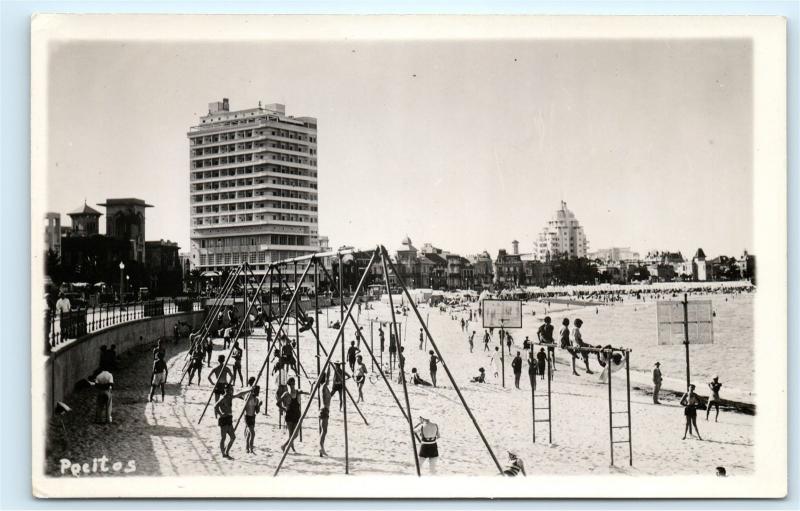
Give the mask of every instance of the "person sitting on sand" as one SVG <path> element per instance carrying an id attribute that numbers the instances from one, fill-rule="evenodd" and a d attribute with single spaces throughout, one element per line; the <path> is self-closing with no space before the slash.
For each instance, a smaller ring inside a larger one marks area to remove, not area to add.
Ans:
<path id="1" fill-rule="evenodd" d="M 411 382 L 413 385 L 426 386 L 432 386 L 432 384 L 421 378 L 418 373 L 416 368 L 414 367 L 411 372 Z"/>
<path id="2" fill-rule="evenodd" d="M 485 383 L 485 370 L 482 366 L 479 369 L 479 375 L 471 379 L 471 382 L 480 383 Z"/>

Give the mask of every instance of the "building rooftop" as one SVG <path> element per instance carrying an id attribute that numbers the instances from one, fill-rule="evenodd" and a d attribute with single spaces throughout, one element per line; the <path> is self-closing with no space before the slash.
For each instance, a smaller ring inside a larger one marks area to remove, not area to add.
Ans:
<path id="1" fill-rule="evenodd" d="M 84 205 L 72 212 L 68 213 L 69 216 L 80 215 L 93 215 L 100 216 L 103 214 L 98 211 L 88 206 L 88 204 L 84 201 Z"/>

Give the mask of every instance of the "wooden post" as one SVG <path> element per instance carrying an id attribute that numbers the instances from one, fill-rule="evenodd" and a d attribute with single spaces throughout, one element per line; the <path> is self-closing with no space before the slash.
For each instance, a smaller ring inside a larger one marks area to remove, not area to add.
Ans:
<path id="1" fill-rule="evenodd" d="M 200 417 L 198 420 L 198 424 L 201 422 L 214 394 L 212 388 L 207 401 L 202 412 Z M 242 322 L 239 327 L 234 337 L 231 341 L 233 343 L 238 339 L 241 334 L 242 329 L 244 325 L 244 322 Z M 224 366 L 227 366 L 233 351 L 233 344 L 228 352 L 228 353 L 224 362 Z M 266 277 L 266 272 L 262 280 L 262 284 Z M 246 314 L 249 314 L 249 308 L 246 312 Z M 252 307 L 252 302 L 249 306 Z"/>
<path id="2" fill-rule="evenodd" d="M 553 445 L 552 444 L 552 408 L 551 389 L 552 371 L 550 359 L 551 358 L 547 357 L 547 382 L 548 404 L 548 420 L 549 440 L 549 444 Z"/>
<path id="3" fill-rule="evenodd" d="M 416 447 L 416 437 L 414 433 L 414 427 L 411 413 L 406 380 L 404 363 L 399 364 L 400 377 L 403 387 L 406 408 L 410 435 L 412 443 L 412 451 L 415 462 L 416 471 L 418 476 L 421 476 L 420 465 Z M 393 326 L 396 333 L 396 323 L 395 310 L 393 306 L 393 300 L 387 278 L 387 291 L 389 294 L 389 302 Z M 381 258 L 384 274 L 388 276 L 388 272 L 387 261 L 388 255 L 383 247 L 381 247 Z M 397 339 L 397 354 L 400 360 L 404 360 L 402 352 L 402 346 L 399 335 L 396 335 Z M 399 275 L 396 274 L 399 280 Z"/>
<path id="4" fill-rule="evenodd" d="M 685 348 L 686 370 L 686 376 L 687 392 L 691 383 L 690 380 L 690 361 L 689 344 L 688 321 L 688 295 L 686 292 L 684 295 L 683 307 L 684 311 L 684 342 Z"/>
<path id="5" fill-rule="evenodd" d="M 347 412 L 347 400 L 344 394 L 346 387 L 346 382 L 345 371 L 346 365 L 345 342 L 344 331 L 345 325 L 344 321 L 343 298 L 343 257 L 339 253 L 339 280 L 340 316 L 341 346 L 341 373 L 343 391 L 342 396 L 344 437 L 345 449 L 345 473 L 349 475 L 349 448 L 348 435 Z M 355 299 L 357 295 L 354 294 L 351 306 L 355 304 Z"/>
<path id="6" fill-rule="evenodd" d="M 632 460 L 632 439 L 631 416 L 630 384 L 630 375 L 629 356 L 629 352 L 625 351 L 626 375 L 627 397 L 627 408 L 628 432 L 629 436 L 628 440 L 629 450 L 629 463 L 631 467 L 633 465 Z M 609 378 L 610 376 L 610 367 L 609 365 Z"/>
<path id="7" fill-rule="evenodd" d="M 317 379 L 321 378 L 320 344 L 319 333 L 320 329 L 319 322 L 319 304 L 318 300 L 319 288 L 319 272 L 318 261 L 315 257 L 314 262 L 314 297 L 315 319 L 315 326 L 314 324 L 316 343 L 316 357 Z M 318 392 L 318 405 L 321 406 L 321 396 Z"/>
<path id="8" fill-rule="evenodd" d="M 322 370 L 326 370 L 335 351 L 338 342 L 343 339 L 343 326 L 341 323 L 338 333 L 324 364 L 323 363 Z M 308 403 L 299 420 L 298 424 L 302 423 L 308 413 L 310 406 L 315 394 L 319 388 L 319 379 L 312 386 Z M 287 442 L 278 465 L 273 475 L 277 476 L 287 455 L 289 448 L 297 433 L 296 429 Z M 363 286 L 366 276 L 366 272 L 362 277 L 356 289 L 354 296 L 358 296 Z M 352 299 L 347 312 L 349 316 L 355 303 Z M 377 252 L 376 250 L 371 259 L 369 266 L 374 262 Z"/>
<path id="9" fill-rule="evenodd" d="M 503 469 L 496 457 L 493 451 L 465 400 L 436 343 L 425 325 L 417 308 L 413 303 L 412 297 L 394 268 L 393 264 L 388 257 L 385 247 L 380 246 L 382 253 L 386 255 L 385 260 L 395 273 L 399 285 L 412 304 L 412 308 L 420 323 L 422 324 L 434 350 L 439 358 L 440 362 L 446 373 L 468 415 L 472 421 L 479 435 L 499 472 L 503 475 Z"/>
<path id="10" fill-rule="evenodd" d="M 613 351 L 609 352 L 607 366 L 608 364 L 608 397 L 609 419 L 609 434 L 610 448 L 611 466 L 615 465 L 614 464 L 614 453 L 613 430 L 613 419 L 612 396 L 612 376 L 610 364 L 611 364 L 611 356 L 613 353 Z"/>
<path id="11" fill-rule="evenodd" d="M 282 316 L 277 329 L 275 337 L 269 344 L 268 342 L 267 351 L 268 355 L 264 360 L 259 370 L 256 381 L 260 380 L 260 378 L 264 370 L 267 366 L 269 358 L 269 353 L 271 353 L 278 339 L 277 332 L 281 330 L 287 319 L 290 308 L 293 302 L 297 297 L 297 290 L 295 290 L 288 304 L 287 309 Z M 234 431 L 237 429 L 242 417 L 244 414 L 244 406 L 236 423 L 234 426 Z M 304 271 L 303 276 L 305 276 L 309 270 L 313 261 L 310 260 Z M 250 391 L 244 398 L 245 403 L 249 399 Z M 266 279 L 266 273 L 262 281 Z M 279 416 L 279 428 L 280 426 L 280 414 Z M 270 379 L 267 376 L 267 381 Z"/>

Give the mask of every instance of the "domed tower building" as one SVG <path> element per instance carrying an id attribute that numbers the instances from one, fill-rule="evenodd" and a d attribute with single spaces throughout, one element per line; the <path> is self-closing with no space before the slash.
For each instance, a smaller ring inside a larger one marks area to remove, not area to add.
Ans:
<path id="1" fill-rule="evenodd" d="M 566 201 L 561 201 L 559 208 L 541 231 L 535 244 L 534 252 L 538 261 L 548 261 L 559 258 L 579 258 L 587 256 L 588 244 L 583 228 L 572 211 L 568 209 Z"/>

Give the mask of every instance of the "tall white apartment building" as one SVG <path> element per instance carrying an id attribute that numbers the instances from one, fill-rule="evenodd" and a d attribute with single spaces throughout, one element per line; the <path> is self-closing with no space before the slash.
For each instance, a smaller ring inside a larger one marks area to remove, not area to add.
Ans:
<path id="1" fill-rule="evenodd" d="M 317 123 L 316 118 L 287 116 L 283 104 L 271 104 L 243 110 L 231 111 L 226 97 L 220 102 L 209 103 L 209 112 L 187 133 L 190 144 L 190 187 L 191 255 L 193 267 L 206 271 L 234 267 L 245 261 L 249 262 L 257 274 L 266 271 L 266 263 L 318 252 Z"/>
<path id="2" fill-rule="evenodd" d="M 560 207 L 547 223 L 540 233 L 534 247 L 534 254 L 538 260 L 545 261 L 561 257 L 587 257 L 588 243 L 583 229 L 573 212 L 568 209 L 566 202 L 561 201 Z"/>

